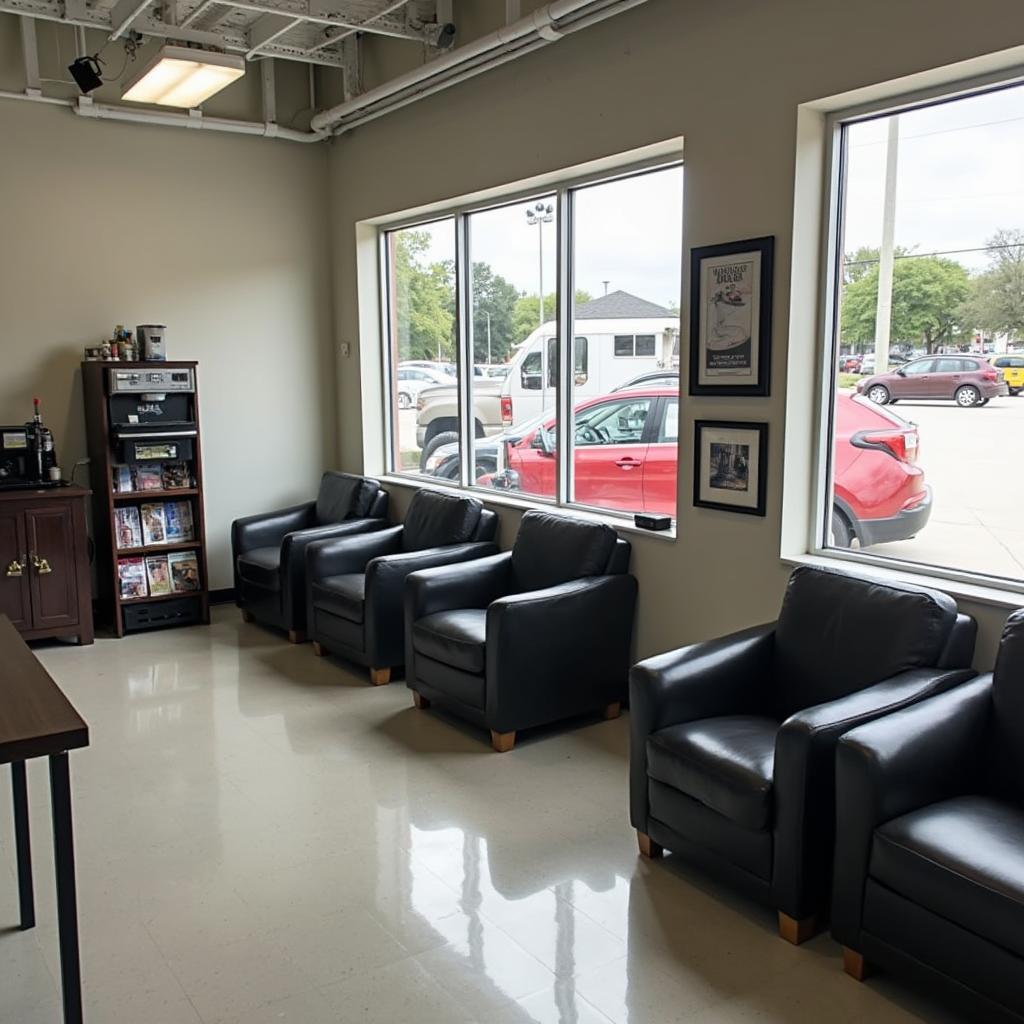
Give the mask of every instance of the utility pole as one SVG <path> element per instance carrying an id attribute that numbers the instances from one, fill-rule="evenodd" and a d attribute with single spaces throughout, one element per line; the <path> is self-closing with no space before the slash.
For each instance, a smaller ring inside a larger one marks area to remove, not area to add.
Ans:
<path id="1" fill-rule="evenodd" d="M 893 115 L 889 120 L 886 154 L 885 189 L 884 196 L 875 327 L 875 373 L 887 372 L 889 363 L 894 269 L 894 243 L 899 137 L 899 115 Z"/>
<path id="2" fill-rule="evenodd" d="M 489 367 L 491 364 L 491 317 L 490 312 L 484 311 L 487 323 L 487 363 Z"/>
<path id="3" fill-rule="evenodd" d="M 544 307 L 543 245 L 543 224 L 553 222 L 554 206 L 549 203 L 537 202 L 535 206 L 526 210 L 527 225 L 538 227 L 539 260 L 539 327 L 543 327 L 545 322 Z"/>

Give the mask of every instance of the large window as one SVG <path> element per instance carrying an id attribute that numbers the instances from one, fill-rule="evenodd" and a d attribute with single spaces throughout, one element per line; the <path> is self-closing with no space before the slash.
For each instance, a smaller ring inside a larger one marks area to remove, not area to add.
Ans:
<path id="1" fill-rule="evenodd" d="M 910 563 L 932 573 L 1016 584 L 1024 580 L 1024 484 L 1013 466 L 1024 432 L 1024 335 L 1024 86 L 1013 85 L 840 120 L 836 124 L 834 208 L 828 392 L 828 462 L 817 546 L 843 554 Z"/>
<path id="2" fill-rule="evenodd" d="M 382 231 L 390 405 L 388 446 L 390 471 L 557 504 L 573 504 L 625 515 L 644 511 L 675 515 L 678 459 L 678 349 L 682 235 L 682 167 L 674 164 L 579 181 L 483 207 L 452 207 L 449 217 Z M 434 377 L 424 383 L 412 376 L 420 372 Z"/>

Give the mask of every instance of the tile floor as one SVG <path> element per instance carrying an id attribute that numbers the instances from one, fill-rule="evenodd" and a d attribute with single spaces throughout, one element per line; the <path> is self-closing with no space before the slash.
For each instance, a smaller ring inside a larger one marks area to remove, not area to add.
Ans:
<path id="1" fill-rule="evenodd" d="M 362 672 L 240 621 L 237 610 L 219 607 L 212 627 L 143 635 L 82 649 L 57 644 L 38 648 L 39 656 L 91 725 L 92 747 L 72 756 L 86 1019 L 92 1024 L 334 1024 L 338 1022 L 576 1024 L 765 1021 L 892 1023 L 943 1019 L 939 1007 L 884 976 L 860 986 L 842 974 L 837 945 L 823 936 L 797 950 L 775 937 L 772 914 L 733 897 L 670 857 L 652 864 L 638 859 L 627 817 L 628 718 L 524 737 L 512 754 L 492 754 L 484 736 L 429 711 L 415 711 L 404 683 L 371 688 Z M 0 1022 L 18 1024 L 60 1021 L 46 766 L 29 766 L 39 926 L 19 933 L 6 768 L 0 786 Z"/>

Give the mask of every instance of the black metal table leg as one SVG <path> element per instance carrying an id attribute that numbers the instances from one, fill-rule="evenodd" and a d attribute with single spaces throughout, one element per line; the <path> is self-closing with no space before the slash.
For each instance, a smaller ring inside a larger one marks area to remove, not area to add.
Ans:
<path id="1" fill-rule="evenodd" d="M 35 915 L 26 775 L 25 762 L 11 762 L 16 854 L 17 862 L 21 929 L 26 930 L 35 926 Z"/>
<path id="2" fill-rule="evenodd" d="M 50 756 L 50 775 L 53 821 L 61 975 L 65 1024 L 82 1024 L 82 1003 L 76 897 L 70 782 L 67 752 Z"/>

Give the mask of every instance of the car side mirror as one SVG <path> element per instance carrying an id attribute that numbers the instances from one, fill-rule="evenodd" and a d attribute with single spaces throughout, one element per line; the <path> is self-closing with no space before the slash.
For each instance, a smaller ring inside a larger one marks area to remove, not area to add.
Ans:
<path id="1" fill-rule="evenodd" d="M 538 428 L 535 443 L 537 448 L 546 456 L 550 457 L 554 455 L 554 446 L 547 430 L 542 426 Z"/>
<path id="2" fill-rule="evenodd" d="M 906 377 L 906 373 L 903 368 L 899 368 L 895 370 L 896 374 L 902 377 Z"/>

